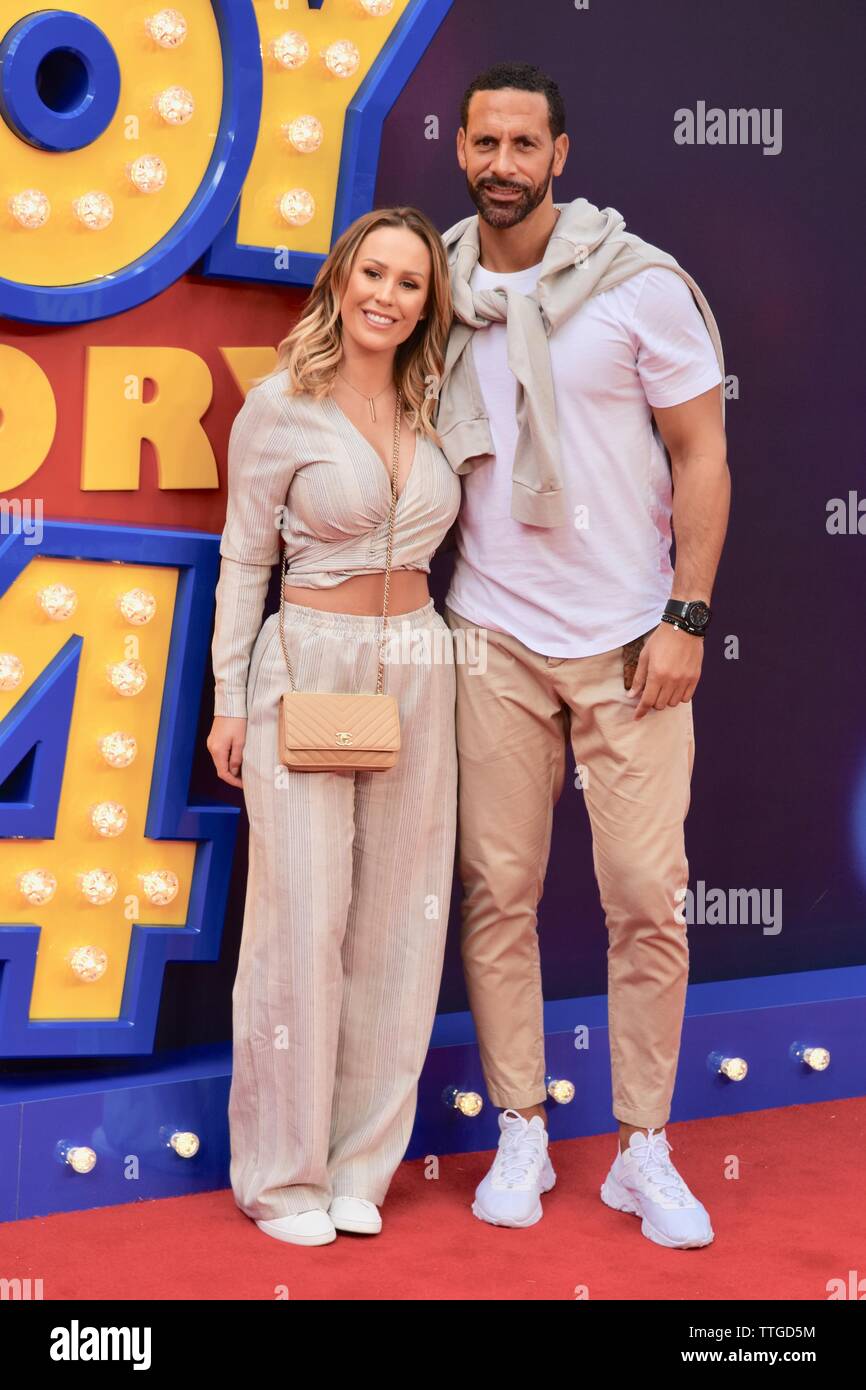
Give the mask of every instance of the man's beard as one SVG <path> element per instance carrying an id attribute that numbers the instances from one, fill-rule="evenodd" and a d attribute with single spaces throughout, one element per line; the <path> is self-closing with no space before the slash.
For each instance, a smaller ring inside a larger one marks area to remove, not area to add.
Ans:
<path id="1" fill-rule="evenodd" d="M 494 179 L 485 179 L 483 185 L 472 185 L 467 174 L 467 188 L 471 199 L 481 217 L 492 227 L 502 229 L 516 225 L 524 220 L 545 198 L 551 179 L 553 160 L 542 183 L 533 188 L 515 184 L 501 183 Z M 495 188 L 512 189 L 519 189 L 519 196 L 506 203 L 498 203 L 486 195 L 485 188 L 489 184 Z"/>

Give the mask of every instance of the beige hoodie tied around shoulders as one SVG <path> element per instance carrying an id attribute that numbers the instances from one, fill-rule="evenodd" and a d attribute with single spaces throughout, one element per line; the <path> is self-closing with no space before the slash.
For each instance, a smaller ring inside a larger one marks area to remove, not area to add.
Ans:
<path id="1" fill-rule="evenodd" d="M 554 392 L 547 338 L 590 297 L 611 288 L 643 269 L 656 265 L 675 271 L 686 281 L 703 316 L 717 356 L 722 379 L 720 387 L 722 415 L 724 420 L 724 362 L 719 330 L 707 300 L 693 278 L 670 255 L 626 230 L 623 217 L 612 207 L 600 209 L 582 197 L 566 204 L 553 204 L 560 212 L 548 242 L 535 289 L 529 296 L 500 287 L 474 292 L 468 283 L 480 252 L 477 214 L 456 223 L 442 235 L 451 271 L 455 316 L 449 339 L 435 422 L 446 457 L 457 475 L 470 472 L 482 458 L 495 452 L 472 353 L 472 335 L 492 322 L 506 322 L 508 364 L 517 381 L 518 440 L 514 456 L 511 513 L 515 520 L 545 528 L 566 524 Z"/>

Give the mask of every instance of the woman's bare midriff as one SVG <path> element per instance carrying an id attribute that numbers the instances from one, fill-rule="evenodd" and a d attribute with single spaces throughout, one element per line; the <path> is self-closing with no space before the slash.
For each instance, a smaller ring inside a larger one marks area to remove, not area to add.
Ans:
<path id="1" fill-rule="evenodd" d="M 284 592 L 286 601 L 326 611 L 369 616 L 381 615 L 384 601 L 384 588 L 385 572 L 356 575 L 331 588 L 323 589 L 306 588 L 285 583 Z M 430 597 L 427 571 L 392 568 L 390 582 L 388 612 L 390 616 L 413 611 L 426 605 Z"/>

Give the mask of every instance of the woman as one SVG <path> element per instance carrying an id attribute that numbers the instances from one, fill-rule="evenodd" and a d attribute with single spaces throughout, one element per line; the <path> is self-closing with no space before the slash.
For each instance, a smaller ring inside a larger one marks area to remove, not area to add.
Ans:
<path id="1" fill-rule="evenodd" d="M 458 513 L 461 486 L 440 448 L 432 422 L 452 312 L 447 260 L 434 224 L 413 207 L 394 207 L 365 214 L 341 235 L 320 270 L 298 322 L 279 346 L 277 370 L 251 388 L 231 430 L 228 460 L 228 498 L 214 630 L 215 719 L 207 742 L 220 778 L 243 789 L 250 827 L 248 878 L 242 940 L 233 997 L 233 1075 L 229 1106 L 232 1186 L 238 1205 L 268 1234 L 297 1244 L 324 1244 L 342 1230 L 372 1234 L 382 1229 L 379 1208 L 408 1144 L 438 996 L 451 891 L 456 823 L 453 638 L 426 587 L 430 559 Z M 415 657 L 385 664 L 384 691 L 398 698 L 401 744 L 395 766 L 377 771 L 301 772 L 278 762 L 278 707 L 290 681 L 276 612 L 259 627 L 271 571 L 284 539 L 290 556 L 284 606 L 285 644 L 298 691 L 375 692 L 381 638 L 397 388 L 403 397 L 388 614 L 391 633 L 403 628 Z M 418 662 L 416 633 L 426 629 L 428 646 L 447 660 Z"/>

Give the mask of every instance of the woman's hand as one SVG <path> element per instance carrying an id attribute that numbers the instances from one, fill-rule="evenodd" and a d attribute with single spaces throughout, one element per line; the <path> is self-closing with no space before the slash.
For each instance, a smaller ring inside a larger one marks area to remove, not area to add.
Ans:
<path id="1" fill-rule="evenodd" d="M 206 746 L 211 754 L 218 776 L 231 785 L 243 788 L 243 783 L 239 775 L 242 769 L 243 752 L 245 743 L 247 719 L 242 717 L 215 716 L 211 731 L 206 742 Z"/>

